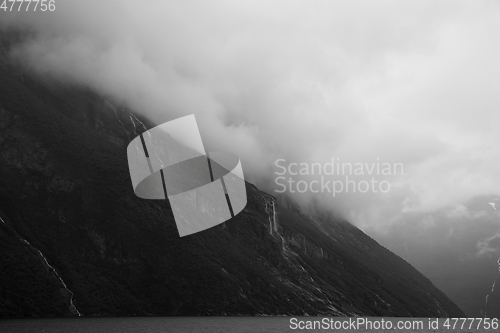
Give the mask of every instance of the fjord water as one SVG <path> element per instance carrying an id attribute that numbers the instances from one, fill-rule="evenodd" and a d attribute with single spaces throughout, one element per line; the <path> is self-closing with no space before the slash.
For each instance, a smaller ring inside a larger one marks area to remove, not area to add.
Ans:
<path id="1" fill-rule="evenodd" d="M 0 332 L 5 333 L 33 332 L 56 333 L 70 332 L 75 333 L 123 333 L 140 332 L 155 333 L 159 332 L 192 333 L 210 333 L 229 332 L 233 333 L 284 332 L 342 332 L 346 331 L 355 332 L 462 332 L 494 332 L 490 330 L 481 330 L 464 328 L 464 330 L 447 330 L 443 328 L 444 319 L 440 319 L 440 329 L 436 330 L 429 329 L 419 330 L 332 330 L 322 329 L 310 330 L 290 329 L 290 317 L 81 317 L 79 318 L 54 318 L 32 319 L 14 319 L 0 320 Z M 321 320 L 321 317 L 303 317 L 298 320 Z M 394 324 L 404 318 L 390 318 Z M 424 323 L 428 323 L 428 318 L 421 318 Z M 410 320 L 418 320 L 418 318 L 406 318 Z"/>

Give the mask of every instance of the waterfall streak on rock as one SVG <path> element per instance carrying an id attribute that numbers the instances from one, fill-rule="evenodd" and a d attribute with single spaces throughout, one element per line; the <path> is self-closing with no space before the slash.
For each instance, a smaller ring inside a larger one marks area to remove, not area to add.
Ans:
<path id="1" fill-rule="evenodd" d="M 23 239 L 21 240 L 31 248 L 37 251 L 41 257 L 44 261 L 46 265 L 55 275 L 59 280 L 64 289 L 69 292 L 70 296 L 70 306 L 71 310 L 79 316 L 84 316 L 80 312 L 76 307 L 74 303 L 74 296 L 73 292 L 69 289 L 64 281 L 53 266 L 49 263 L 47 259 L 42 252 L 32 245 L 27 240 Z"/>

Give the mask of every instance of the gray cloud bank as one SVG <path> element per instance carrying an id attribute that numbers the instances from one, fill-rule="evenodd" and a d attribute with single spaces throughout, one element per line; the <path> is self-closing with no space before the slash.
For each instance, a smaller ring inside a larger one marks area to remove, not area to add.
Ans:
<path id="1" fill-rule="evenodd" d="M 500 39 L 500 4 L 494 1 L 137 1 L 66 1 L 57 2 L 57 11 L 49 13 L 0 12 L 0 26 L 33 29 L 37 34 L 12 51 L 12 56 L 39 73 L 88 85 L 119 102 L 128 105 L 158 124 L 192 113 L 196 115 L 207 150 L 229 151 L 241 156 L 247 179 L 269 189 L 274 189 L 274 160 L 281 158 L 291 162 L 326 163 L 334 157 L 350 163 L 390 162 L 404 164 L 404 174 L 381 178 L 391 182 L 390 193 L 345 193 L 334 198 L 329 194 L 306 193 L 294 196 L 299 202 L 308 202 L 312 196 L 327 207 L 331 207 L 365 229 L 385 227 L 400 220 L 402 214 L 419 211 L 431 211 L 462 202 L 474 196 L 498 193 L 500 188 L 500 130 Z"/>

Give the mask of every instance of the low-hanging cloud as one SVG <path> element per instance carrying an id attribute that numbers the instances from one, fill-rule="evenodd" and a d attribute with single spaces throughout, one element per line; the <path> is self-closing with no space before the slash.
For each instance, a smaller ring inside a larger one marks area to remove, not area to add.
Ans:
<path id="1" fill-rule="evenodd" d="M 393 187 L 388 195 L 347 193 L 333 199 L 330 194 L 313 196 L 325 206 L 330 207 L 362 226 L 391 224 L 403 212 L 433 210 L 477 196 L 498 193 L 500 157 L 498 124 L 500 120 L 500 43 L 500 8 L 497 2 L 423 1 L 406 2 L 396 1 L 181 1 L 67 1 L 57 3 L 56 12 L 0 13 L 0 26 L 30 29 L 36 33 L 12 50 L 12 56 L 39 73 L 87 85 L 144 115 L 157 124 L 188 114 L 195 113 L 208 150 L 231 151 L 242 157 L 246 178 L 269 190 L 274 189 L 274 160 L 282 158 L 288 161 L 326 163 L 336 156 L 349 163 L 391 162 L 404 164 L 405 174 L 387 178 Z M 295 198 L 301 202 L 308 202 L 314 194 L 306 193 Z"/>

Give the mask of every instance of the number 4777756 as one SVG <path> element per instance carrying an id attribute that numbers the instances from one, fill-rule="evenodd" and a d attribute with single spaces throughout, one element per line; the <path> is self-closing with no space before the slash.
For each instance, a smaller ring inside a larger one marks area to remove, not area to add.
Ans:
<path id="1" fill-rule="evenodd" d="M 443 324 L 443 327 L 447 329 L 453 329 L 451 330 L 459 329 L 463 330 L 464 329 L 472 330 L 473 329 L 490 330 L 490 329 L 498 332 L 499 324 L 498 319 L 496 318 L 447 318 Z"/>
<path id="2" fill-rule="evenodd" d="M 55 0 L 0 0 L 1 4 L 0 11 L 27 11 L 25 12 L 32 11 L 43 11 L 41 12 L 50 11 L 55 11 L 56 7 Z"/>

